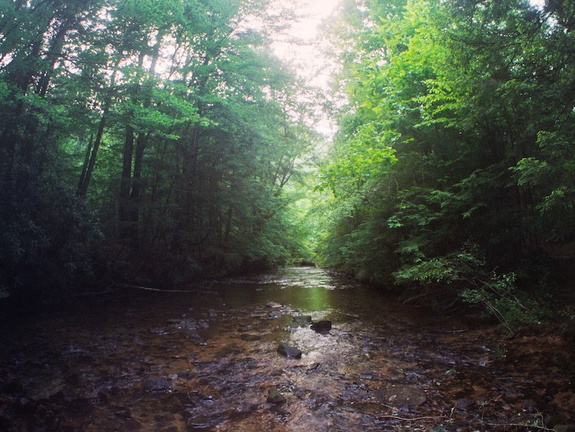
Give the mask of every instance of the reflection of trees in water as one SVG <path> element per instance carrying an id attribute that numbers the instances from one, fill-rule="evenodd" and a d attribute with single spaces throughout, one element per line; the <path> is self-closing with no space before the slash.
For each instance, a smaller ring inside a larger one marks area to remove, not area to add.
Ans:
<path id="1" fill-rule="evenodd" d="M 569 376 L 574 360 L 558 337 L 508 339 L 494 328 L 484 326 L 474 317 L 443 318 L 418 312 L 359 284 L 332 290 L 302 286 L 301 282 L 319 280 L 341 284 L 320 270 L 296 269 L 289 271 L 296 285 L 269 283 L 269 278 L 214 283 L 208 293 L 165 293 L 138 291 L 109 298 L 101 296 L 91 305 L 80 303 L 61 318 L 45 317 L 21 326 L 16 340 L 3 329 L 6 349 L 0 353 L 0 374 L 6 378 L 1 399 L 7 409 L 0 413 L 16 430 L 58 428 L 90 431 L 173 427 L 175 431 L 193 427 L 226 431 L 295 430 L 309 432 L 339 427 L 348 430 L 359 427 L 366 431 L 394 430 L 407 422 L 414 431 L 450 426 L 452 420 L 474 431 L 489 424 L 536 421 L 541 414 L 524 411 L 525 402 L 536 404 L 538 412 L 559 416 L 569 411 Z M 309 314 L 315 322 L 328 317 L 334 325 L 328 334 L 319 334 L 307 326 L 291 328 L 292 317 Z M 288 359 L 275 352 L 281 342 L 301 349 L 302 359 Z M 286 400 L 276 404 L 266 402 L 272 388 Z M 322 308 L 312 309 L 311 292 L 319 290 Z M 548 393 L 561 394 L 554 402 L 545 397 Z M 279 311 L 280 318 L 270 319 L 269 310 Z M 285 280 L 285 272 L 278 272 L 276 280 Z"/>

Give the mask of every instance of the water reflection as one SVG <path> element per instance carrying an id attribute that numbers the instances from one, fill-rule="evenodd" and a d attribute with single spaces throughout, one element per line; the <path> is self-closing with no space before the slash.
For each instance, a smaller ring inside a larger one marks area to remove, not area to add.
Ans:
<path id="1" fill-rule="evenodd" d="M 270 273 L 248 278 L 230 280 L 223 283 L 217 287 L 223 296 L 223 301 L 231 307 L 252 306 L 257 306 L 269 301 L 275 301 L 289 306 L 294 310 L 307 313 L 316 312 L 326 314 L 332 312 L 345 316 L 381 314 L 382 309 L 392 311 L 386 304 L 391 300 L 379 291 L 357 284 L 348 284 L 339 279 L 335 278 L 325 271 L 314 267 L 293 267 Z"/>
<path id="2" fill-rule="evenodd" d="M 568 384 L 572 360 L 569 356 L 549 355 L 549 347 L 529 346 L 529 362 L 533 369 L 539 359 L 546 359 L 545 366 L 527 375 L 508 346 L 506 357 L 498 357 L 497 343 L 481 329 L 475 330 L 470 322 L 422 314 L 367 286 L 351 284 L 317 268 L 291 268 L 252 277 L 212 282 L 198 290 L 175 294 L 155 292 L 129 293 L 78 305 L 75 311 L 62 318 L 45 318 L 2 337 L 3 352 L 0 357 L 0 429 L 11 431 L 34 430 L 79 430 L 90 432 L 121 430 L 154 431 L 246 431 L 306 432 L 359 430 L 366 431 L 445 431 L 503 430 L 484 425 L 537 421 L 539 413 L 524 412 L 526 398 L 535 400 L 538 411 L 562 412 L 552 404 L 560 403 L 545 393 L 549 378 L 546 370 L 554 360 L 563 362 L 555 370 L 552 395 L 559 394 L 575 398 Z M 324 334 L 313 331 L 309 325 L 291 325 L 295 316 L 310 315 L 313 321 L 332 320 L 333 328 Z M 302 350 L 302 359 L 284 358 L 276 350 L 281 342 Z"/>

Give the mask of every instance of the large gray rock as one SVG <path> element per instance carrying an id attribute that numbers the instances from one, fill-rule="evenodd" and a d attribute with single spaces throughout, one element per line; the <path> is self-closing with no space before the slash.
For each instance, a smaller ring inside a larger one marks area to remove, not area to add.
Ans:
<path id="1" fill-rule="evenodd" d="M 312 317 L 309 315 L 300 315 L 296 316 L 293 316 L 293 322 L 291 323 L 291 327 L 295 328 L 300 327 L 306 327 L 310 325 L 312 321 Z"/>

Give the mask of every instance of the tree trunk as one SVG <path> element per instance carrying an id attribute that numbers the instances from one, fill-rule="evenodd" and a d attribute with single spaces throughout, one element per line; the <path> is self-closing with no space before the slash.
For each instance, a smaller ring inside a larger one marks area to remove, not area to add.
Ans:
<path id="1" fill-rule="evenodd" d="M 91 150 L 81 174 L 77 189 L 77 197 L 84 198 L 86 197 L 89 185 L 94 168 L 98 152 L 107 120 L 107 118 L 110 106 L 110 99 L 107 99 L 104 111 L 100 120 L 95 140 Z"/>
<path id="2" fill-rule="evenodd" d="M 122 155 L 122 168 L 120 184 L 118 210 L 119 236 L 120 240 L 124 240 L 130 238 L 131 225 L 130 220 L 130 197 L 132 169 L 132 165 L 134 142 L 134 130 L 132 126 L 126 125 L 124 144 Z"/>
<path id="3" fill-rule="evenodd" d="M 140 134 L 136 140 L 136 145 L 134 159 L 133 175 L 129 200 L 130 205 L 129 206 L 130 211 L 129 216 L 130 232 L 130 236 L 132 247 L 137 251 L 139 244 L 139 236 L 140 202 L 142 185 L 143 157 L 148 135 Z"/>

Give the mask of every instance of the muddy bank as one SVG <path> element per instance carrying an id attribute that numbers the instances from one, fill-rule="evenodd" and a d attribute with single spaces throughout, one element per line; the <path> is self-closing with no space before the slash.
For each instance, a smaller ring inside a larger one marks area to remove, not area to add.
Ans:
<path id="1" fill-rule="evenodd" d="M 65 313 L 1 329 L 0 380 L 0 429 L 10 431 L 344 431 L 478 431 L 541 430 L 571 423 L 575 417 L 574 360 L 572 347 L 555 334 L 526 335 L 511 338 L 471 317 L 438 317 L 410 308 L 365 286 L 342 281 L 316 268 L 294 268 L 263 275 L 208 284 L 188 293 L 164 293 L 124 290 L 72 305 Z M 280 343 L 301 351 L 301 358 L 291 358 L 277 352 Z M 314 332 L 311 324 L 330 321 L 330 328 Z"/>

